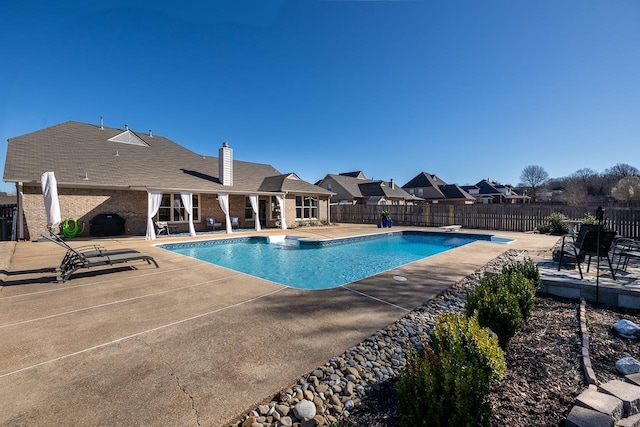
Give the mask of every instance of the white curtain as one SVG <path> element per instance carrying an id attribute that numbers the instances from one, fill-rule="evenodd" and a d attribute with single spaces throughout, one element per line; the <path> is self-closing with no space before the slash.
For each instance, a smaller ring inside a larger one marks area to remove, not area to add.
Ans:
<path id="1" fill-rule="evenodd" d="M 196 236 L 193 220 L 192 193 L 181 192 L 181 199 L 189 218 L 189 232 L 192 237 Z"/>
<path id="2" fill-rule="evenodd" d="M 41 177 L 41 182 L 47 220 L 47 227 L 50 232 L 53 232 L 53 230 L 57 225 L 61 223 L 61 215 L 57 187 L 57 183 L 54 172 L 44 172 Z"/>
<path id="3" fill-rule="evenodd" d="M 229 195 L 225 193 L 219 193 L 218 196 L 219 203 L 221 208 L 225 215 L 226 227 L 226 232 L 229 234 L 233 233 L 232 232 L 232 227 L 230 218 L 229 213 Z"/>
<path id="4" fill-rule="evenodd" d="M 252 209 L 254 214 L 255 220 L 255 230 L 257 231 L 261 231 L 261 226 L 258 213 L 258 195 L 250 195 L 249 197 Z"/>
<path id="5" fill-rule="evenodd" d="M 285 211 L 284 200 L 284 196 L 280 195 L 276 195 L 276 197 L 280 210 L 280 214 L 281 220 L 280 218 L 281 224 L 281 229 L 286 230 L 287 228 L 286 222 L 285 219 Z"/>
<path id="6" fill-rule="evenodd" d="M 153 217 L 157 214 L 162 200 L 162 193 L 155 191 L 149 191 L 148 194 L 148 215 L 147 230 L 145 240 L 152 240 L 156 239 L 156 235 L 153 221 Z"/>

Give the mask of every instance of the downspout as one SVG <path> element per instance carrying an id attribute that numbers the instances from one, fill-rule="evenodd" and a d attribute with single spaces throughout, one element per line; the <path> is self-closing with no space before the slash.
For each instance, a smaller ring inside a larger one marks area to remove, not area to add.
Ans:
<path id="1" fill-rule="evenodd" d="M 16 240 L 24 240 L 24 221 L 23 198 L 23 183 L 19 181 L 16 185 L 18 200 L 18 216 L 17 220 L 18 224 L 18 235 Z"/>

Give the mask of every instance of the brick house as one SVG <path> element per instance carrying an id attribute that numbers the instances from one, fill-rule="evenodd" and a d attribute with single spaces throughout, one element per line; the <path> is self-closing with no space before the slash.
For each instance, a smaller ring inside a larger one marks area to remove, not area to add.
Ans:
<path id="1" fill-rule="evenodd" d="M 239 228 L 257 228 L 256 218 L 262 227 L 294 227 L 302 221 L 329 221 L 329 200 L 331 192 L 302 180 L 294 173 L 282 174 L 271 165 L 233 160 L 233 150 L 224 142 L 217 158 L 197 154 L 162 136 L 131 131 L 126 124 L 124 129 L 106 127 L 99 125 L 70 121 L 9 139 L 3 181 L 15 183 L 18 197 L 18 238 L 34 239 L 46 230 L 46 217 L 40 179 L 44 172 L 53 171 L 57 180 L 62 218 L 74 218 L 88 227 L 92 218 L 101 213 L 116 213 L 125 219 L 126 234 L 155 238 L 155 233 L 148 232 L 154 221 L 165 221 L 178 231 L 189 231 L 191 221 L 195 231 L 211 230 L 204 219 L 211 217 L 224 224 L 227 216 L 239 217 Z M 157 212 L 150 218 L 148 213 L 154 197 L 160 202 Z M 192 215 L 188 215 L 189 207 L 183 203 L 182 195 L 192 202 Z M 223 205 L 227 206 L 228 216 L 223 212 Z"/>
<path id="2" fill-rule="evenodd" d="M 351 172 L 338 174 L 328 174 L 321 180 L 317 182 L 317 185 L 333 193 L 330 200 L 334 204 L 404 205 L 409 205 L 424 202 L 421 198 L 413 196 L 405 191 L 392 181 L 387 181 L 367 179 L 362 171 Z"/>
<path id="3" fill-rule="evenodd" d="M 426 172 L 422 172 L 401 187 L 410 194 L 423 198 L 426 202 L 434 204 L 475 204 L 475 198 L 462 188 L 455 184 L 448 184 L 437 176 Z"/>
<path id="4" fill-rule="evenodd" d="M 485 179 L 473 185 L 465 186 L 461 187 L 474 197 L 475 197 L 478 203 L 487 204 L 500 204 L 505 203 L 509 204 L 530 203 L 530 197 L 525 195 L 518 194 L 513 187 L 489 181 Z"/>

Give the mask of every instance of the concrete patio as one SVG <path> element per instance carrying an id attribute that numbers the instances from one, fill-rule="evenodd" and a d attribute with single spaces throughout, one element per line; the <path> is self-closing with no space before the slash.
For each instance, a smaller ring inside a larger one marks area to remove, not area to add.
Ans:
<path id="1" fill-rule="evenodd" d="M 96 242 L 108 248 L 133 247 L 156 258 L 161 268 L 137 261 L 132 267 L 100 268 L 78 272 L 67 283 L 57 283 L 55 270 L 65 251 L 51 242 L 0 242 L 0 277 L 3 281 L 0 296 L 0 425 L 222 425 L 292 384 L 300 377 L 392 322 L 509 249 L 549 250 L 558 239 L 554 236 L 501 232 L 492 234 L 517 240 L 509 245 L 479 241 L 336 289 L 304 292 L 168 252 L 152 245 L 185 240 L 179 237 L 165 237 L 149 243 L 140 236 L 72 242 L 72 246 Z M 340 226 L 296 229 L 294 234 L 317 238 L 330 238 L 381 232 L 373 226 Z M 404 283 L 392 280 L 397 274 L 408 278 Z M 260 234 L 282 234 L 280 230 Z"/>

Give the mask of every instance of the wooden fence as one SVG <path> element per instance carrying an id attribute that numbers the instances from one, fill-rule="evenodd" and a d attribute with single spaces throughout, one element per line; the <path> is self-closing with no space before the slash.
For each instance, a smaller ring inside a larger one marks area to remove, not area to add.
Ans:
<path id="1" fill-rule="evenodd" d="M 395 205 L 381 206 L 359 205 L 331 205 L 331 221 L 341 223 L 355 223 L 376 224 L 380 222 L 382 210 L 388 210 L 395 225 L 427 226 L 434 227 L 462 224 L 463 228 L 522 232 L 533 231 L 540 225 L 548 223 L 545 218 L 553 213 L 561 213 L 572 219 L 581 219 L 587 213 L 595 216 L 596 207 L 575 207 L 531 204 L 521 205 L 506 205 L 502 204 L 490 205 Z M 605 210 L 605 222 L 609 228 L 624 236 L 640 239 L 640 207 L 614 207 L 608 206 Z"/>

